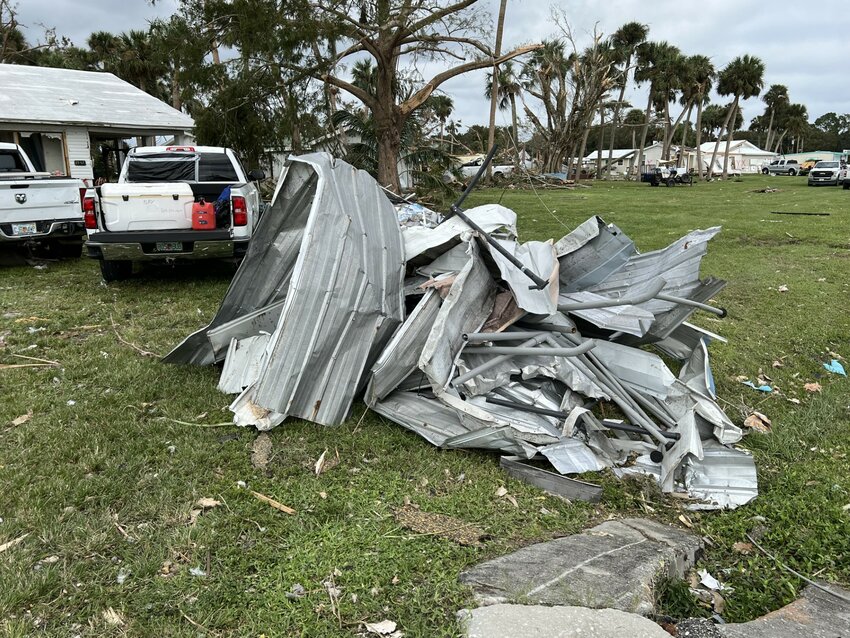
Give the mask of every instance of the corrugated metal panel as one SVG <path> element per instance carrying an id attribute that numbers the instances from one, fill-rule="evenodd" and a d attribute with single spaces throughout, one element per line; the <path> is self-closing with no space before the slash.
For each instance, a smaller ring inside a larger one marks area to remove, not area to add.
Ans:
<path id="1" fill-rule="evenodd" d="M 376 347 L 380 348 L 403 318 L 404 250 L 396 212 L 373 178 L 347 164 L 321 153 L 292 158 L 293 164 L 304 164 L 318 174 L 318 181 L 280 320 L 270 342 L 268 363 L 254 388 L 253 399 L 255 403 L 271 410 L 328 425 L 341 423 L 347 416 L 353 399 L 361 385 L 361 377 Z"/>
<path id="2" fill-rule="evenodd" d="M 67 146 L 66 152 L 70 168 L 70 176 L 75 178 L 86 179 L 93 179 L 93 172 L 90 145 L 90 141 L 88 130 L 84 128 L 69 128 L 65 130 L 65 138 Z M 85 166 L 76 166 L 74 161 L 85 161 Z M 4 117 L 0 114 L 0 118 Z"/>
<path id="3" fill-rule="evenodd" d="M 109 128 L 175 131 L 191 130 L 194 126 L 192 118 L 128 83 L 109 73 L 83 71 L 55 68 L 0 64 L 0 121 L 7 122 L 34 123 L 78 124 Z"/>

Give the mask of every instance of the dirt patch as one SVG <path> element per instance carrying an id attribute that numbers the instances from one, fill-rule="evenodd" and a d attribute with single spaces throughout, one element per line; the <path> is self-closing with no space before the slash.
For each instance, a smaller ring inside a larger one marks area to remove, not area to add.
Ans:
<path id="1" fill-rule="evenodd" d="M 400 508 L 395 509 L 394 513 L 397 522 L 403 527 L 419 534 L 438 536 L 466 546 L 479 546 L 486 535 L 482 530 L 473 524 L 450 516 L 422 511 L 414 505 L 406 505 Z"/>

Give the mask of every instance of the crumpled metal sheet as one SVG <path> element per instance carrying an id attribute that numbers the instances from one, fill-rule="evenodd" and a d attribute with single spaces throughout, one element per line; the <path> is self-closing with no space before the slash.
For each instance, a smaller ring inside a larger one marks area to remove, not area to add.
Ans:
<path id="1" fill-rule="evenodd" d="M 621 332 L 639 337 L 643 337 L 650 329 L 655 321 L 655 315 L 639 306 L 625 304 L 604 308 L 600 308 L 570 311 L 571 313 L 601 328 L 615 332 Z M 578 291 L 569 293 L 562 293 L 559 297 L 560 304 L 595 302 L 605 300 L 609 298 L 587 291 Z"/>
<path id="2" fill-rule="evenodd" d="M 429 289 L 402 325 L 397 330 L 372 367 L 370 380 L 365 395 L 366 404 L 372 406 L 376 401 L 381 400 L 398 387 L 401 382 L 416 371 L 420 354 L 432 329 L 441 305 L 441 298 L 435 289 Z"/>
<path id="3" fill-rule="evenodd" d="M 757 473 L 754 461 L 751 455 L 744 451 L 726 447 L 714 441 L 709 440 L 703 443 L 703 459 L 691 460 L 685 468 L 684 483 L 692 497 L 703 499 L 708 503 L 688 505 L 690 509 L 715 509 L 719 508 L 734 509 L 751 501 L 757 496 Z"/>
<path id="4" fill-rule="evenodd" d="M 371 408 L 377 413 L 418 434 L 432 444 L 438 447 L 444 447 L 447 440 L 469 431 L 461 422 L 456 411 L 435 399 L 427 398 L 415 392 L 395 391 L 385 398 L 372 404 Z"/>
<path id="5" fill-rule="evenodd" d="M 319 153 L 293 158 L 291 162 L 308 166 L 318 175 L 318 182 L 281 315 L 268 347 L 268 359 L 252 392 L 251 401 L 270 410 L 328 425 L 341 423 L 348 415 L 354 398 L 364 382 L 363 373 L 371 359 L 375 358 L 403 318 L 403 296 L 404 262 L 401 235 L 395 210 L 377 184 L 369 175 L 325 154 Z"/>
<path id="6" fill-rule="evenodd" d="M 594 356 L 602 362 L 611 373 L 624 383 L 650 395 L 662 399 L 666 397 L 670 388 L 676 380 L 674 376 L 660 357 L 652 353 L 619 344 L 597 339 L 593 341 L 596 345 L 593 351 Z"/>
<path id="7" fill-rule="evenodd" d="M 308 162 L 294 161 L 281 176 L 274 199 L 257 223 L 247 253 L 231 283 L 215 316 L 208 326 L 192 334 L 170 352 L 162 361 L 170 363 L 189 363 L 199 365 L 209 365 L 220 359 L 207 338 L 209 330 L 223 325 L 282 300 L 286 295 L 291 274 L 298 256 L 303 234 L 309 218 L 319 181 L 318 175 Z M 243 337 L 252 335 L 241 333 L 227 336 Z M 225 349 L 229 341 L 228 337 L 224 342 Z"/>
<path id="8" fill-rule="evenodd" d="M 519 308 L 529 313 L 547 316 L 557 312 L 559 285 L 559 269 L 552 243 L 534 241 L 521 244 L 517 242 L 501 240 L 500 244 L 530 270 L 549 282 L 549 285 L 541 290 L 530 289 L 528 277 L 496 250 L 486 244 L 490 254 L 513 295 Z"/>
<path id="9" fill-rule="evenodd" d="M 441 305 L 433 326 L 420 355 L 418 366 L 427 376 L 431 382 L 435 393 L 439 396 L 449 384 L 456 357 L 465 343 L 462 338 L 464 333 L 475 332 L 483 325 L 493 308 L 496 286 L 479 254 L 480 249 L 474 241 L 468 244 L 469 261 L 454 280 L 447 296 Z"/>
<path id="10" fill-rule="evenodd" d="M 261 368 L 266 363 L 266 349 L 270 336 L 269 332 L 239 340 L 235 338 L 231 341 L 221 373 L 218 388 L 221 392 L 229 394 L 240 394 L 255 382 L 259 376 Z"/>
<path id="11" fill-rule="evenodd" d="M 406 228 L 403 231 L 406 260 L 414 264 L 418 261 L 429 263 L 461 241 L 463 235 L 470 235 L 472 232 L 468 225 L 460 218 L 456 216 L 448 219 L 433 229 L 420 227 Z M 464 211 L 465 215 L 486 232 L 490 233 L 505 227 L 511 236 L 516 237 L 516 213 L 500 205 L 491 204 L 477 207 Z"/>
<path id="12" fill-rule="evenodd" d="M 556 443 L 540 448 L 540 452 L 547 458 L 557 471 L 563 474 L 574 474 L 603 470 L 607 465 L 601 462 L 597 455 L 583 442 L 577 438 L 571 437 L 562 439 Z"/>
<path id="13" fill-rule="evenodd" d="M 597 216 L 588 220 L 557 242 L 555 248 L 559 258 L 561 290 L 566 293 L 588 290 L 609 278 L 612 274 L 621 270 L 635 253 L 634 243 L 614 225 L 608 226 Z"/>

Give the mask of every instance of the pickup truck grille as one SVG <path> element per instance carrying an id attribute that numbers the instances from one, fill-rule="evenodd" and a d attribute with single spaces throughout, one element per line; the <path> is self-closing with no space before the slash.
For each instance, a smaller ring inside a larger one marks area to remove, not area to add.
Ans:
<path id="1" fill-rule="evenodd" d="M 835 174 L 831 171 L 826 171 L 820 170 L 822 171 L 814 171 L 811 173 L 812 177 L 825 178 L 832 178 Z"/>

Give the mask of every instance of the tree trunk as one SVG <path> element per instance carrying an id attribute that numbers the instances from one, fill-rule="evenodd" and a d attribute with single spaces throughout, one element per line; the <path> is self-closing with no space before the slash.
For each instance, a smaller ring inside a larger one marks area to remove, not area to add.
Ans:
<path id="1" fill-rule="evenodd" d="M 182 109 L 182 103 L 180 86 L 177 72 L 176 70 L 172 73 L 171 84 L 171 97 L 172 107 L 178 111 Z"/>
<path id="2" fill-rule="evenodd" d="M 774 117 L 774 110 L 772 107 L 770 110 L 770 116 L 769 123 L 765 145 L 765 148 L 769 150 L 770 149 L 772 134 L 772 128 Z"/>
<path id="3" fill-rule="evenodd" d="M 734 131 L 734 124 L 738 106 L 739 96 L 736 94 L 729 112 L 727 115 L 726 127 L 727 133 L 722 178 L 725 181 L 728 177 L 728 173 L 729 151 Z"/>
<path id="4" fill-rule="evenodd" d="M 697 174 L 700 179 L 703 174 L 703 168 L 701 146 L 701 140 L 702 132 L 701 128 L 702 124 L 702 116 L 703 96 L 701 94 L 697 96 L 697 111 L 696 134 L 696 138 L 695 143 L 696 147 L 697 169 Z"/>
<path id="5" fill-rule="evenodd" d="M 514 93 L 510 93 L 509 97 L 511 105 L 512 119 L 512 141 L 515 151 L 515 165 L 517 168 L 520 164 L 518 134 L 517 114 L 516 105 L 516 97 Z"/>
<path id="6" fill-rule="evenodd" d="M 615 139 L 618 127 L 620 123 L 619 118 L 620 113 L 628 80 L 628 72 L 631 62 L 631 54 L 629 54 L 625 62 L 623 84 L 622 82 L 620 93 L 617 102 L 614 107 L 612 118 L 612 134 L 609 144 L 607 166 L 607 174 L 609 178 L 611 174 L 611 167 L 613 159 L 613 152 L 615 144 Z M 632 147 L 634 149 L 634 141 Z M 634 130 L 633 135 L 634 138 Z"/>
<path id="7" fill-rule="evenodd" d="M 585 127 L 585 131 L 583 136 L 579 153 L 576 158 L 576 172 L 575 181 L 579 183 L 580 178 L 583 160 L 585 154 L 587 142 L 589 135 L 590 129 L 589 125 Z"/>
<path id="8" fill-rule="evenodd" d="M 487 153 L 492 148 L 495 142 L 495 136 L 496 114 L 498 99 L 498 65 L 494 63 L 492 74 L 491 98 L 489 128 Z M 501 46 L 503 33 L 504 21 L 507 0 L 501 0 L 497 24 L 494 58 L 498 59 L 501 53 Z M 492 181 L 493 172 L 492 174 L 493 162 L 487 166 L 487 177 L 488 181 Z"/>
<path id="9" fill-rule="evenodd" d="M 786 135 L 787 131 L 788 130 L 783 130 L 780 136 L 778 137 L 775 149 L 774 148 L 774 153 L 777 154 L 781 154 L 782 143 Z"/>
<path id="10" fill-rule="evenodd" d="M 642 170 L 643 157 L 643 153 L 646 142 L 650 119 L 650 114 L 652 106 L 652 86 L 650 86 L 648 99 L 645 116 L 645 121 L 643 127 L 642 126 L 641 140 L 638 153 L 637 166 L 638 176 Z"/>
<path id="11" fill-rule="evenodd" d="M 604 105 L 600 102 L 599 109 L 599 116 L 600 120 L 599 125 L 599 130 L 597 147 L 596 170 L 595 179 L 597 180 L 601 179 L 602 165 L 602 150 L 604 146 Z"/>
<path id="12" fill-rule="evenodd" d="M 689 102 L 684 106 L 682 111 L 675 122 L 670 129 L 669 134 L 669 139 L 665 140 L 666 148 L 665 159 L 669 160 L 672 145 L 676 130 L 683 119 L 691 104 L 691 102 Z"/>
<path id="13" fill-rule="evenodd" d="M 669 100 L 666 100 L 664 108 L 665 125 L 664 134 L 664 140 L 662 148 L 662 155 L 665 160 L 669 160 L 670 145 L 672 137 L 671 126 L 671 122 L 669 112 Z"/>

